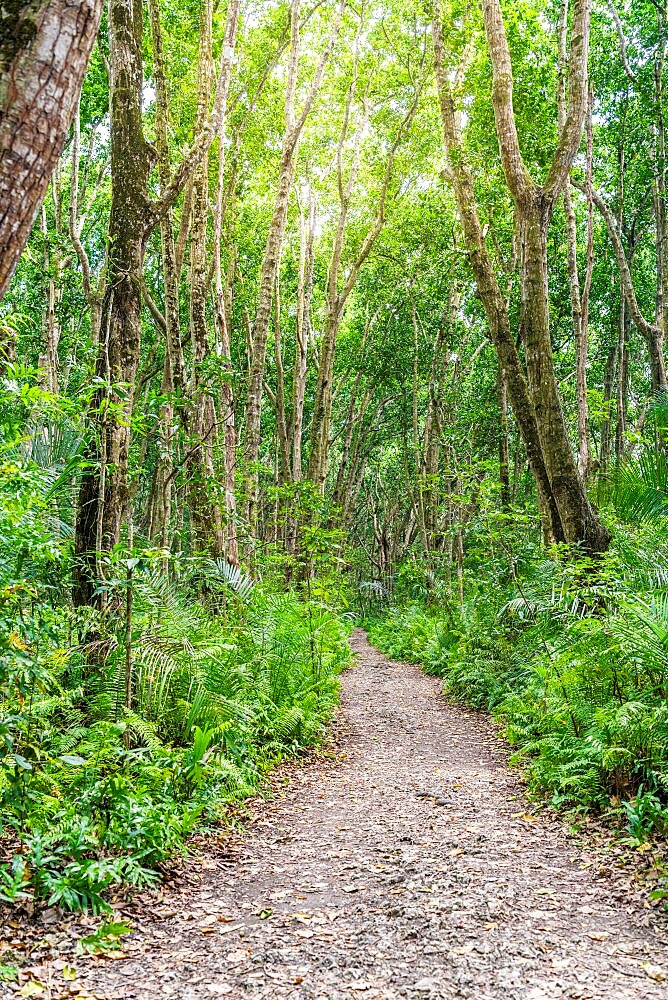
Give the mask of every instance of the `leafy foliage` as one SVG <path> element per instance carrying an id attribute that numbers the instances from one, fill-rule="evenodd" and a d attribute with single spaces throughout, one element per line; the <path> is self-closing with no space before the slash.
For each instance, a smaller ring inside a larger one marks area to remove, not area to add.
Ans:
<path id="1" fill-rule="evenodd" d="M 103 911 L 110 890 L 122 883 L 142 887 L 155 881 L 168 857 L 183 850 L 194 827 L 219 820 L 226 804 L 261 787 L 264 773 L 275 762 L 320 739 L 337 697 L 337 675 L 349 660 L 345 626 L 319 597 L 304 601 L 295 594 L 276 595 L 255 584 L 239 570 L 195 559 L 162 571 L 152 553 L 132 555 L 134 604 L 131 622 L 131 704 L 126 697 L 126 622 L 122 613 L 103 620 L 89 609 L 78 611 L 55 599 L 52 565 L 66 565 L 68 541 L 49 514 L 53 477 L 39 478 L 34 453 L 6 469 L 0 487 L 0 792 L 1 842 L 14 858 L 0 866 L 0 900 L 10 903 L 32 898 L 71 909 Z M 16 523 L 21 524 L 23 557 L 12 559 Z M 20 575 L 31 559 L 31 582 Z M 110 592 L 126 586 L 121 573 Z"/>
<path id="2" fill-rule="evenodd" d="M 455 625 L 439 609 L 414 603 L 400 604 L 371 623 L 370 639 L 391 655 L 422 662 L 427 670 L 443 677 L 446 692 L 479 708 L 493 711 L 515 749 L 515 759 L 525 765 L 530 786 L 537 794 L 550 796 L 554 805 L 603 809 L 623 804 L 631 832 L 638 840 L 665 829 L 668 788 L 668 592 L 654 585 L 655 556 L 665 556 L 668 538 L 662 525 L 636 529 L 631 539 L 627 532 L 596 567 L 585 561 L 562 565 L 546 559 L 536 548 L 530 561 L 525 559 L 521 581 L 512 577 L 503 589 L 489 585 L 503 568 L 489 566 L 488 577 L 457 610 Z"/>
<path id="3" fill-rule="evenodd" d="M 197 826 L 217 820 L 224 804 L 257 789 L 272 762 L 318 740 L 335 702 L 338 672 L 347 662 L 345 611 L 352 606 L 372 624 L 372 638 L 396 658 L 414 660 L 442 678 L 449 694 L 496 713 L 536 789 L 559 805 L 625 809 L 632 838 L 665 828 L 668 640 L 668 462 L 664 346 L 668 260 L 662 125 L 668 78 L 666 11 L 645 0 L 595 10 L 588 59 L 593 105 L 572 179 L 586 171 L 618 226 L 644 328 L 625 298 L 607 224 L 577 187 L 569 211 L 561 194 L 545 237 L 545 275 L 527 285 L 526 227 L 512 206 L 495 124 L 490 51 L 479 6 L 422 3 L 346 4 L 330 56 L 317 71 L 338 3 L 243 3 L 232 54 L 223 33 L 231 5 L 204 6 L 162 1 L 137 7 L 140 35 L 132 128 L 149 154 L 144 189 L 130 197 L 141 157 L 109 156 L 125 125 L 111 112 L 115 40 L 104 17 L 62 160 L 0 311 L 0 842 L 0 895 L 9 902 L 31 898 L 98 911 L 118 883 L 149 884 Z M 503 2 L 518 138 L 528 173 L 545 180 L 558 138 L 559 6 Z M 569 471 L 568 483 L 549 483 L 554 501 L 582 491 L 564 453 L 591 457 L 581 478 L 616 535 L 609 553 L 595 562 L 540 542 L 541 508 L 521 427 L 543 411 L 538 387 L 549 386 L 555 381 L 537 444 L 566 428 L 553 468 Z M 445 21 L 446 61 L 463 147 L 446 155 L 434 73 L 431 17 L 438 7 Z M 499 366 L 481 288 L 470 265 L 487 256 L 519 361 L 513 380 Z M 463 232 L 453 169 L 468 162 L 486 255 Z M 225 96 L 226 119 L 193 175 L 179 169 L 201 123 L 218 103 Z M 136 207 L 144 242 L 122 266 L 112 205 Z M 170 176 L 180 183 L 167 213 L 148 210 Z M 117 263 L 135 304 L 115 317 Z M 86 566 L 90 607 L 73 607 L 72 586 Z M 521 414 L 512 387 L 527 382 L 533 413 Z M 526 324 L 544 308 L 550 330 L 536 338 Z M 538 313 L 527 296 L 531 283 L 550 290 Z M 208 63 L 230 61 L 230 85 Z M 539 365 L 532 364 L 531 340 L 546 347 Z"/>

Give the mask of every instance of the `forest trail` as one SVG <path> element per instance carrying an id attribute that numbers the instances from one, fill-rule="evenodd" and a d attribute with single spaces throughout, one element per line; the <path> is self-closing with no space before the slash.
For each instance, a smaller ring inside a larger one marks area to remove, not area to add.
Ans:
<path id="1" fill-rule="evenodd" d="M 443 702 L 438 683 L 414 666 L 393 663 L 373 649 L 359 629 L 352 638 L 359 663 L 343 677 L 342 758 L 299 768 L 284 797 L 264 806 L 235 855 L 217 858 L 174 893 L 170 893 L 126 943 L 126 961 L 93 960 L 78 970 L 90 996 L 128 1000 L 165 997 L 192 1000 L 221 996 L 336 1000 L 411 997 L 538 1000 L 542 998 L 667 998 L 668 955 L 664 920 L 632 900 L 620 874 L 582 866 L 587 859 L 558 823 L 530 818 L 516 776 L 505 765 L 501 744 L 484 718 Z"/>

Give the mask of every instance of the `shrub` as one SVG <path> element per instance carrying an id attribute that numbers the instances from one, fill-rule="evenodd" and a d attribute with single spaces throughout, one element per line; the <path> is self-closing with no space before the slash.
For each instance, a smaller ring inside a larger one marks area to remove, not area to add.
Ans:
<path id="1" fill-rule="evenodd" d="M 621 802 L 633 834 L 665 829 L 668 798 L 668 603 L 664 568 L 668 554 L 667 537 L 653 526 L 651 530 L 642 527 L 620 533 L 606 558 L 594 566 L 586 560 L 558 563 L 537 554 L 523 562 L 521 576 L 516 565 L 505 586 L 499 585 L 504 575 L 491 566 L 467 592 L 465 600 L 454 616 L 450 605 L 409 603 L 393 607 L 370 623 L 370 640 L 391 656 L 420 662 L 427 671 L 441 675 L 446 693 L 494 713 L 515 751 L 515 760 L 524 764 L 530 787 L 537 794 L 550 797 L 555 805 L 601 810 Z"/>

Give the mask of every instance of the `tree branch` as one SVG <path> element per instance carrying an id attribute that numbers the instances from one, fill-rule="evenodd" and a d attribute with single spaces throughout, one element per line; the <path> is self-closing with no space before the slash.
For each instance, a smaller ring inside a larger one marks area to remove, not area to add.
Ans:
<path id="1" fill-rule="evenodd" d="M 513 103 L 513 71 L 507 37 L 499 0 L 483 0 L 483 11 L 488 50 L 492 66 L 493 85 L 492 90 L 492 100 L 503 170 L 511 194 L 516 204 L 526 203 L 534 194 L 536 187 L 525 164 L 520 147 L 515 118 Z"/>
<path id="2" fill-rule="evenodd" d="M 568 181 L 570 169 L 581 143 L 587 107 L 588 93 L 588 65 L 591 7 L 591 0 L 574 0 L 568 78 L 568 103 L 556 150 L 543 189 L 553 205 Z"/>
<path id="3" fill-rule="evenodd" d="M 152 229 L 175 203 L 184 185 L 207 152 L 221 129 L 226 113 L 227 99 L 234 61 L 234 44 L 224 44 L 222 50 L 213 108 L 208 120 L 187 151 L 169 183 L 156 201 L 149 203 L 147 229 Z M 225 39 L 234 42 L 239 11 L 239 4 L 236 0 L 228 6 Z"/>
<path id="4" fill-rule="evenodd" d="M 626 39 L 624 33 L 623 27 L 614 3 L 610 0 L 607 6 L 616 28 L 620 47 L 620 52 L 622 64 L 624 71 L 631 82 L 636 83 L 637 79 L 636 73 L 632 70 L 628 61 L 628 55 Z"/>
<path id="5" fill-rule="evenodd" d="M 630 310 L 633 321 L 645 337 L 654 337 L 661 334 L 661 330 L 656 326 L 645 319 L 640 310 L 637 300 L 630 270 L 617 225 L 609 208 L 599 192 L 591 186 L 591 198 L 605 221 L 616 256 L 622 289 Z M 571 177 L 571 184 L 582 193 L 587 195 L 587 186 Z"/>

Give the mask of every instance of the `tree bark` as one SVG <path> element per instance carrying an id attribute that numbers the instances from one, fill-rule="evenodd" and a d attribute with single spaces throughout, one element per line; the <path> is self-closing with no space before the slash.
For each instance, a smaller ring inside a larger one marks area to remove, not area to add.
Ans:
<path id="1" fill-rule="evenodd" d="M 62 297 L 61 277 L 62 273 L 62 264 L 57 252 L 54 254 L 49 242 L 46 208 L 42 204 L 41 223 L 42 236 L 44 241 L 44 264 L 48 285 L 44 318 L 45 335 L 47 386 L 50 392 L 57 394 L 59 390 L 59 372 L 58 349 L 61 333 L 60 325 L 57 315 L 57 305 Z"/>
<path id="2" fill-rule="evenodd" d="M 107 261 L 107 283 L 102 306 L 97 375 L 102 387 L 96 394 L 92 408 L 99 440 L 93 442 L 89 457 L 101 467 L 88 469 L 81 482 L 75 533 L 75 563 L 73 596 L 76 604 L 104 603 L 104 597 L 92 600 L 97 582 L 105 576 L 98 555 L 110 552 L 120 539 L 122 523 L 128 508 L 128 459 L 135 379 L 139 360 L 141 333 L 141 281 L 146 231 L 147 185 L 154 153 L 145 141 L 142 126 L 142 0 L 109 0 L 111 157 L 112 189 Z"/>
<path id="3" fill-rule="evenodd" d="M 292 464 L 292 477 L 294 482 L 302 480 L 302 441 L 310 324 L 310 309 L 313 283 L 315 226 L 316 222 L 316 199 L 312 188 L 309 184 L 308 218 L 304 209 L 300 206 L 300 253 L 298 277 L 298 298 L 297 303 L 295 357 L 293 379 L 293 393 L 290 429 Z"/>
<path id="4" fill-rule="evenodd" d="M 459 210 L 467 248 L 467 254 L 488 322 L 490 338 L 494 344 L 518 425 L 537 486 L 544 537 L 552 541 L 566 541 L 558 508 L 553 495 L 542 452 L 536 419 L 527 383 L 511 331 L 507 304 L 499 286 L 478 214 L 472 176 L 465 157 L 460 129 L 446 68 L 442 25 L 436 16 L 433 22 L 433 38 L 436 76 L 443 131 L 448 162 L 447 172 Z"/>
<path id="5" fill-rule="evenodd" d="M 618 357 L 617 392 L 615 446 L 615 455 L 618 462 L 623 458 L 626 445 L 626 434 L 629 382 L 629 355 L 628 344 L 629 322 L 627 304 L 623 298 L 620 302 L 618 336 Z"/>
<path id="6" fill-rule="evenodd" d="M 582 544 L 585 551 L 595 553 L 607 548 L 611 536 L 601 523 L 589 501 L 572 452 L 554 371 L 550 331 L 547 260 L 547 232 L 556 201 L 568 180 L 570 169 L 580 144 L 586 115 L 588 87 L 587 82 L 590 18 L 590 0 L 574 0 L 568 78 L 568 103 L 559 132 L 557 147 L 543 186 L 536 185 L 525 166 L 515 125 L 512 66 L 499 0 L 483 0 L 486 36 L 492 67 L 493 86 L 492 99 L 504 175 L 515 205 L 518 221 L 525 240 L 522 273 L 523 306 L 522 315 L 528 378 L 544 462 L 566 541 Z"/>
<path id="7" fill-rule="evenodd" d="M 446 315 L 438 328 L 434 342 L 431 368 L 428 389 L 428 400 L 424 431 L 424 440 L 421 467 L 423 497 L 422 501 L 425 532 L 430 549 L 436 548 L 438 543 L 437 537 L 439 485 L 438 480 L 441 451 L 441 440 L 445 418 L 444 411 L 444 381 L 448 363 L 447 341 L 448 321 L 452 316 L 460 300 L 458 293 L 448 302 Z"/>
<path id="8" fill-rule="evenodd" d="M 223 284 L 222 267 L 222 232 L 224 209 L 225 153 L 225 119 L 223 114 L 218 137 L 218 151 L 219 161 L 214 216 L 214 300 L 220 338 L 220 349 L 228 376 L 232 375 L 231 341 L 232 297 L 236 264 L 236 248 L 231 246 L 228 265 L 227 280 Z M 225 519 L 224 528 L 226 557 L 231 564 L 238 565 L 239 561 L 237 522 L 237 509 L 235 488 L 236 449 L 235 401 L 234 390 L 230 380 L 225 379 L 221 393 L 222 419 L 224 434 Z M 239 0 L 229 0 L 225 33 L 223 44 L 223 57 L 228 60 L 227 80 L 224 111 L 227 105 L 228 88 L 232 73 L 232 62 L 236 41 L 239 13 Z M 230 200 L 234 199 L 235 166 L 233 165 L 230 194 Z"/>
<path id="9" fill-rule="evenodd" d="M 276 429 L 280 459 L 280 467 L 278 477 L 278 485 L 284 485 L 290 482 L 291 476 L 290 449 L 286 411 L 286 400 L 282 342 L 280 287 L 279 278 L 277 273 L 274 298 L 274 331 L 276 375 L 276 388 L 273 400 L 276 418 Z"/>
<path id="10" fill-rule="evenodd" d="M 179 311 L 179 270 L 176 263 L 176 251 L 173 230 L 173 213 L 171 207 L 163 215 L 160 222 L 163 285 L 164 289 L 165 357 L 161 392 L 167 398 L 160 408 L 158 454 L 149 532 L 150 538 L 164 550 L 168 544 L 174 486 L 173 449 L 174 439 L 174 407 L 170 397 L 176 385 L 184 392 L 184 362 L 182 350 Z M 156 93 L 156 140 L 157 162 L 161 191 L 165 190 L 170 181 L 169 130 L 169 109 L 159 4 L 159 0 L 149 0 L 149 15 L 153 61 L 153 71 Z"/>
<path id="11" fill-rule="evenodd" d="M 592 109 L 593 95 L 590 90 L 587 114 L 587 177 L 586 181 L 587 197 L 587 261 L 584 287 L 581 293 L 577 251 L 577 225 L 570 184 L 564 186 L 563 199 L 568 251 L 568 268 L 576 361 L 576 389 L 578 420 L 578 471 L 583 481 L 587 478 L 591 461 L 590 452 L 589 421 L 587 393 L 588 309 L 593 263 L 593 208 L 591 194 L 591 183 L 593 152 Z M 569 0 L 563 0 L 559 30 L 558 119 L 558 129 L 563 129 L 567 114 L 567 40 Z"/>
<path id="12" fill-rule="evenodd" d="M 211 495 L 211 488 L 215 482 L 213 452 L 217 436 L 218 420 L 211 392 L 202 375 L 202 369 L 211 353 L 207 307 L 209 272 L 207 252 L 207 227 L 209 207 L 208 154 L 206 149 L 195 167 L 193 178 L 190 230 L 190 328 L 193 369 L 190 389 L 187 452 L 187 474 L 191 523 L 195 548 L 220 557 L 224 548 L 222 518 L 218 503 Z M 208 116 L 214 77 L 213 72 L 212 35 L 213 0 L 202 0 L 201 13 L 197 94 L 198 98 L 197 131 L 204 129 Z"/>
<path id="13" fill-rule="evenodd" d="M 171 204 L 160 213 L 161 240 L 165 304 L 164 327 L 166 342 L 166 355 L 163 390 L 166 394 L 176 390 L 180 399 L 178 417 L 186 437 L 185 463 L 188 504 L 196 547 L 217 555 L 223 551 L 224 532 L 220 510 L 210 497 L 209 488 L 214 480 L 212 446 L 218 423 L 213 402 L 197 370 L 210 351 L 206 304 L 209 286 L 209 268 L 207 251 L 208 183 L 207 147 L 202 150 L 187 192 L 179 236 L 181 248 L 175 240 Z M 169 118 L 159 5 L 156 0 L 150 0 L 149 6 L 156 92 L 156 142 L 162 200 L 171 183 L 168 136 Z M 209 106 L 213 84 L 213 66 L 211 50 L 211 5 L 205 2 L 201 12 L 197 134 L 205 134 L 209 126 Z M 231 77 L 238 16 L 238 1 L 233 0 L 228 7 L 216 96 L 216 114 L 221 138 Z M 194 369 L 192 380 L 187 378 L 179 318 L 179 279 L 186 242 L 186 233 L 191 235 L 190 319 Z M 215 310 L 221 337 L 221 352 L 229 358 L 227 321 L 220 269 L 220 199 L 217 191 L 214 215 L 214 271 L 216 278 Z M 169 400 L 161 410 L 161 463 L 165 466 L 159 478 L 164 482 L 165 506 L 173 488 L 174 471 L 171 450 L 174 408 Z M 227 558 L 236 563 L 236 526 L 232 518 L 227 537 Z M 227 410 L 224 416 L 226 456 L 229 450 L 228 427 L 230 416 Z M 226 508 L 231 509 L 229 482 L 226 478 Z M 221 157 L 220 174 L 224 171 L 224 161 Z"/>
<path id="14" fill-rule="evenodd" d="M 652 189 L 656 239 L 656 300 L 655 323 L 661 332 L 660 344 L 657 350 L 663 358 L 663 341 L 668 331 L 668 214 L 666 210 L 666 154 L 664 108 L 664 78 L 666 47 L 667 43 L 666 36 L 665 5 L 663 10 L 657 9 L 657 27 L 661 41 L 657 47 L 654 59 L 654 82 L 653 97 L 655 124 L 654 132 L 653 157 L 654 175 Z M 659 391 L 664 392 L 668 390 L 664 370 L 664 384 L 660 386 Z"/>
<path id="15" fill-rule="evenodd" d="M 618 343 L 616 324 L 614 330 L 615 338 L 609 349 L 604 376 L 603 387 L 603 418 L 601 428 L 601 435 L 599 457 L 601 472 L 606 472 L 610 459 L 610 433 L 612 421 L 612 395 L 617 367 Z"/>
<path id="16" fill-rule="evenodd" d="M 591 465 L 591 450 L 589 417 L 587 372 L 589 341 L 589 309 L 594 259 L 594 218 L 592 194 L 593 154 L 593 90 L 590 85 L 586 125 L 587 147 L 586 183 L 587 191 L 587 252 L 584 283 L 581 298 L 581 309 L 576 340 L 577 395 L 578 417 L 578 470 L 582 480 L 586 481 Z M 570 187 L 567 183 L 564 190 L 570 192 Z"/>
<path id="17" fill-rule="evenodd" d="M 101 298 L 100 291 L 103 281 L 102 275 L 94 287 L 91 275 L 90 260 L 81 239 L 87 214 L 80 204 L 79 175 L 79 165 L 81 141 L 80 130 L 80 110 L 77 106 L 73 122 L 73 133 L 71 147 L 71 167 L 69 217 L 68 223 L 70 240 L 75 250 L 81 268 L 83 289 L 90 312 L 90 328 L 92 344 L 97 347 L 99 343 Z M 88 207 L 92 204 L 105 176 L 106 170 L 101 169 L 96 185 L 88 202 Z"/>
<path id="18" fill-rule="evenodd" d="M 511 499 L 510 484 L 510 470 L 508 422 L 508 395 L 503 374 L 499 366 L 497 373 L 497 399 L 499 411 L 499 428 L 498 443 L 499 465 L 499 478 L 501 485 L 501 502 L 504 509 L 509 508 Z"/>
<path id="19" fill-rule="evenodd" d="M 26 243 L 53 171 L 59 159 L 78 100 L 84 75 L 97 33 L 103 0 L 16 0 L 3 6 L 0 25 L 0 300 L 3 295 Z"/>

